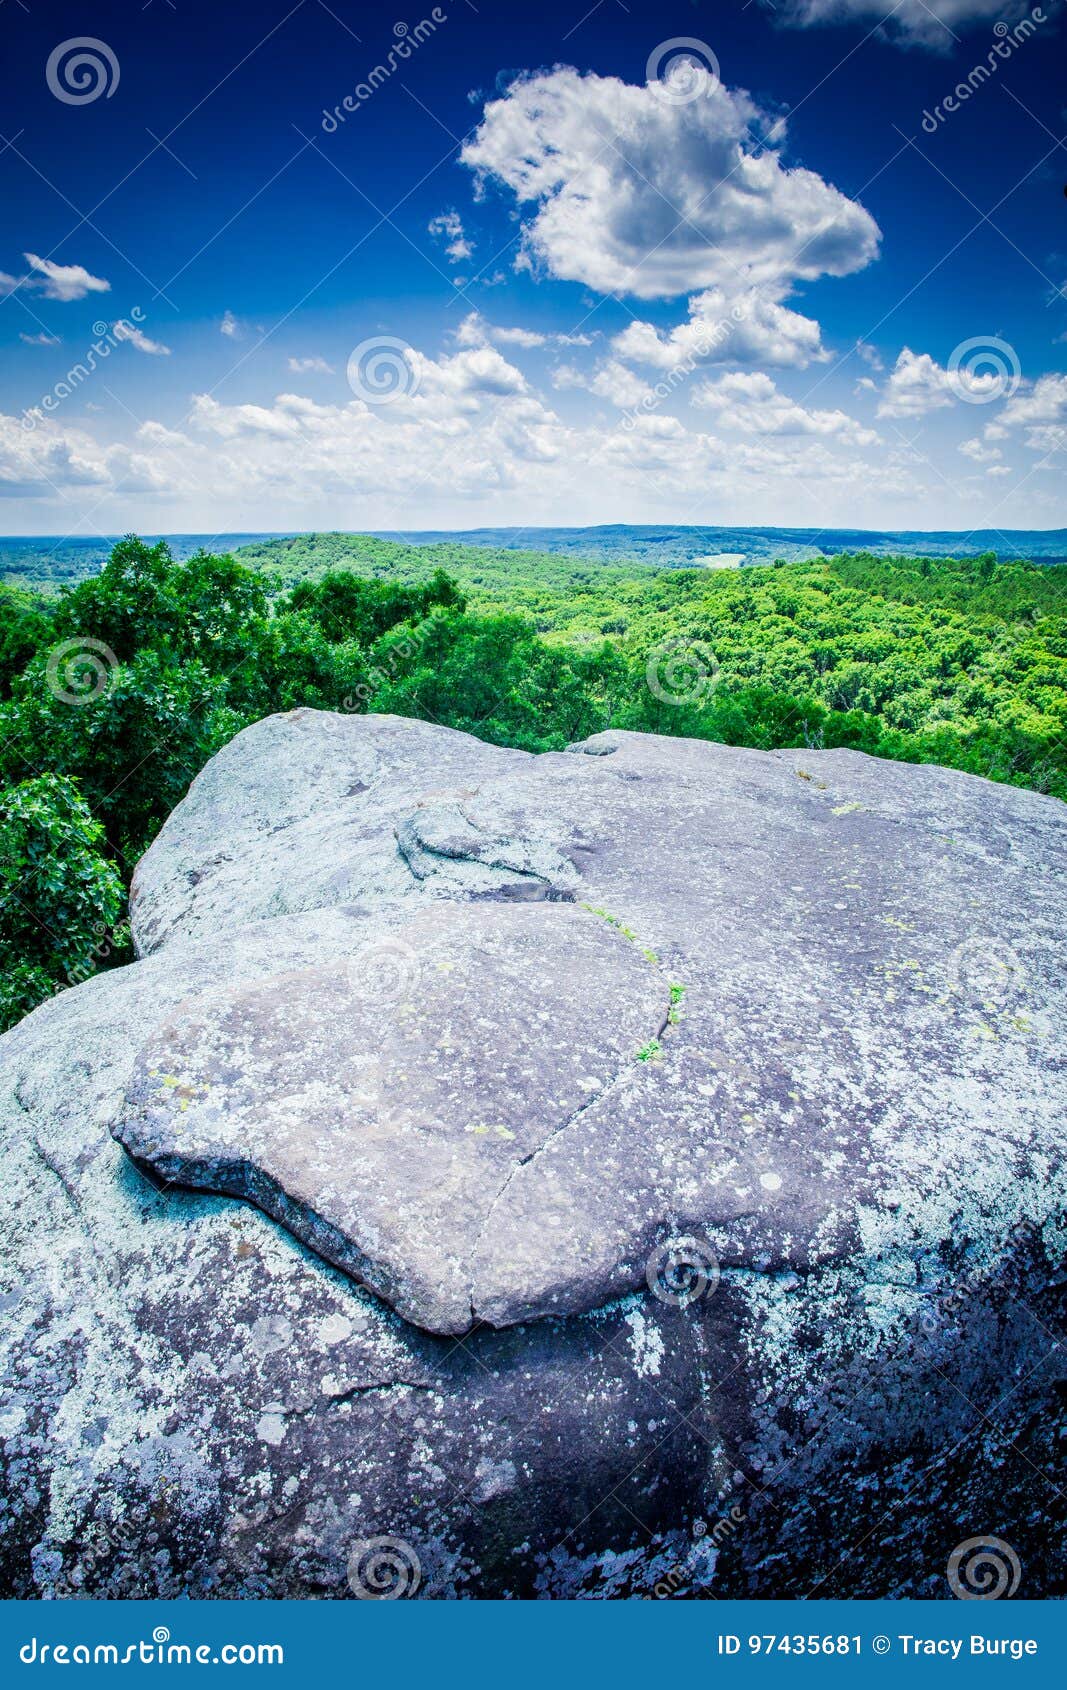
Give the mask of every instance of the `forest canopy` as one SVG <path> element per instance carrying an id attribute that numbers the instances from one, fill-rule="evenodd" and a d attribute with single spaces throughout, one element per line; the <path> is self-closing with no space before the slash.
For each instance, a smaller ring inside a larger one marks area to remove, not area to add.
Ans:
<path id="1" fill-rule="evenodd" d="M 134 865 L 203 764 L 241 729 L 268 714 L 304 706 L 346 712 L 387 711 L 431 720 L 530 751 L 548 750 L 610 727 L 695 736 L 753 748 L 848 746 L 903 761 L 938 763 L 1067 798 L 1067 572 L 1062 566 L 851 554 L 832 559 L 740 569 L 661 569 L 442 543 L 430 547 L 332 534 L 266 542 L 235 555 L 196 554 L 176 562 L 165 544 L 130 537 L 117 544 L 99 574 L 48 593 L 0 587 L 0 1024 L 9 1025 L 49 994 L 129 957 L 122 899 Z"/>

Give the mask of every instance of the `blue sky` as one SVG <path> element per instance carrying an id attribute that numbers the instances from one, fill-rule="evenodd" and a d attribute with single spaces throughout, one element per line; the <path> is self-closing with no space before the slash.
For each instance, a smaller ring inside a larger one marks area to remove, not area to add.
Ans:
<path id="1" fill-rule="evenodd" d="M 994 0 L 627 0 L 361 5 L 305 0 L 223 7 L 185 0 L 91 7 L 4 0 L 0 145 L 3 245 L 0 255 L 0 530 L 28 534 L 561 524 L 614 521 L 949 527 L 1067 526 L 1067 168 L 1063 20 L 1057 5 Z"/>

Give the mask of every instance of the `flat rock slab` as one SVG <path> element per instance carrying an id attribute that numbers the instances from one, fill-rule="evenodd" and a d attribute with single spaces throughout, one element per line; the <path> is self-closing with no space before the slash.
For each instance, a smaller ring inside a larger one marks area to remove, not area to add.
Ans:
<path id="1" fill-rule="evenodd" d="M 414 1323 L 434 1332 L 461 1333 L 477 1320 L 471 1264 L 482 1262 L 498 1325 L 515 1317 L 493 1271 L 521 1251 L 501 1200 L 514 1176 L 533 1162 L 551 1139 L 609 1093 L 640 1051 L 663 1032 L 670 1006 L 669 986 L 656 966 L 605 922 L 563 903 L 536 911 L 504 904 L 442 905 L 399 927 L 391 942 L 235 992 L 209 993 L 182 1006 L 141 1051 L 114 1133 L 136 1159 L 166 1181 L 250 1198 L 325 1258 L 360 1278 Z M 551 1250 L 552 1232 L 543 1215 L 537 1245 Z"/>
<path id="2" fill-rule="evenodd" d="M 886 763 L 850 752 L 763 752 L 613 731 L 562 753 L 531 757 L 420 722 L 300 711 L 245 730 L 202 772 L 136 871 L 132 916 L 140 960 L 48 1000 L 0 1043 L 0 1595 L 348 1598 L 367 1545 L 388 1537 L 411 1570 L 407 1592 L 424 1596 L 816 1595 L 945 1597 L 947 1556 L 963 1540 L 991 1530 L 1020 1555 L 1024 1596 L 1063 1595 L 1061 1404 L 1064 1382 L 1066 812 L 1057 801 L 948 770 Z"/>
<path id="3" fill-rule="evenodd" d="M 1044 1167 L 1060 1169 L 1064 812 L 1057 802 L 941 769 L 881 763 L 849 752 L 756 753 L 700 742 L 612 732 L 556 755 L 509 753 L 426 724 L 300 711 L 247 729 L 202 773 L 137 870 L 134 924 L 143 950 L 154 951 L 312 904 L 350 917 L 351 950 L 240 992 L 204 993 L 158 1030 L 143 1051 L 112 1129 L 137 1160 L 172 1182 L 248 1197 L 418 1325 L 439 1333 L 594 1309 L 645 1284 L 650 1262 L 670 1235 L 701 1235 L 722 1267 L 797 1274 L 874 1250 L 880 1276 L 914 1275 L 930 1235 L 1008 1220 Z M 307 790 L 293 797 L 303 756 Z"/>

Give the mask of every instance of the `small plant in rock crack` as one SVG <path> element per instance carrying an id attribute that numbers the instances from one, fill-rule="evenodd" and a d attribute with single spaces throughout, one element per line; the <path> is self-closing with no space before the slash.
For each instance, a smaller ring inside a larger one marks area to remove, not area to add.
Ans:
<path id="1" fill-rule="evenodd" d="M 639 1049 L 636 1054 L 636 1060 L 643 1062 L 647 1062 L 659 1059 L 663 1047 L 658 1039 L 652 1039 Z"/>
<path id="2" fill-rule="evenodd" d="M 685 985 L 675 982 L 671 982 L 669 987 L 670 1003 L 668 1014 L 668 1024 L 677 1025 L 682 1018 L 682 1005 L 686 990 Z"/>
<path id="3" fill-rule="evenodd" d="M 636 943 L 637 939 L 636 933 L 625 925 L 620 918 L 601 908 L 584 903 L 580 907 L 603 920 L 617 931 L 631 943 Z M 652 953 L 646 952 L 646 956 L 652 956 Z"/>

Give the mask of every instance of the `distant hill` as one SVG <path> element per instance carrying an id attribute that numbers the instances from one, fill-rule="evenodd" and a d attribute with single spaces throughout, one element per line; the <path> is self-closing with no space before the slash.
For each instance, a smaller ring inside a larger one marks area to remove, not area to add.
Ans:
<path id="1" fill-rule="evenodd" d="M 109 555 L 120 535 L 98 537 L 0 537 L 0 580 L 6 584 L 40 588 L 73 583 L 96 573 Z M 231 552 L 243 546 L 285 536 L 263 533 L 224 533 L 220 534 L 181 534 L 141 536 L 151 541 L 166 538 L 175 559 L 181 561 L 191 556 L 201 547 L 219 553 Z"/>
<path id="2" fill-rule="evenodd" d="M 634 560 L 663 567 L 700 567 L 705 558 L 740 554 L 745 564 L 774 562 L 777 558 L 797 563 L 848 552 L 866 552 L 882 556 L 914 554 L 935 557 L 970 557 L 993 551 L 1001 561 L 1067 562 L 1067 530 L 877 531 L 847 529 L 663 526 L 618 524 L 583 528 L 508 528 L 459 531 L 398 531 L 374 536 L 414 544 L 454 543 L 488 548 L 570 554 L 616 562 Z"/>
<path id="3" fill-rule="evenodd" d="M 992 552 L 1002 561 L 1067 562 L 1067 530 L 888 531 L 616 524 L 588 527 L 486 528 L 461 531 L 438 530 L 193 534 L 165 535 L 177 560 L 185 559 L 202 546 L 213 552 L 241 551 L 299 574 L 341 557 L 349 546 L 361 551 L 368 540 L 391 541 L 407 548 L 474 548 L 484 553 L 523 553 L 526 559 L 553 557 L 626 569 L 635 564 L 658 568 L 721 567 L 727 559 L 742 566 L 776 561 L 803 562 L 858 552 L 881 556 L 972 557 Z M 0 537 L 0 581 L 42 588 L 77 581 L 97 572 L 118 536 L 90 539 L 78 537 Z"/>

